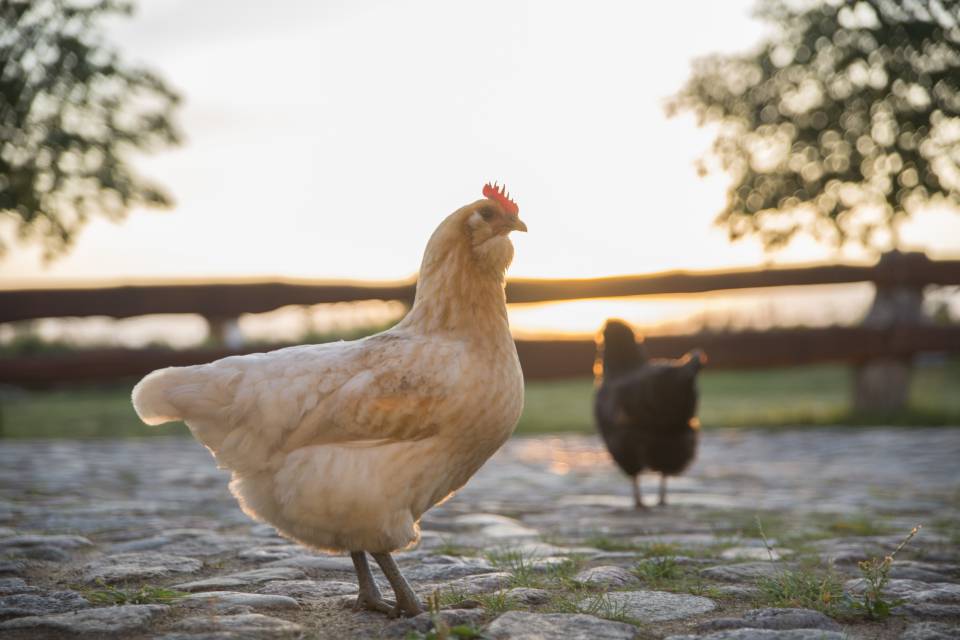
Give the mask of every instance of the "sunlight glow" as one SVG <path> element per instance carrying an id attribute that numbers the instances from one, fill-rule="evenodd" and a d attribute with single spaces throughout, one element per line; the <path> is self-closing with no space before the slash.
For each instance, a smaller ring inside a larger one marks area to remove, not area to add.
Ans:
<path id="1" fill-rule="evenodd" d="M 259 277 L 398 280 L 415 274 L 426 239 L 446 213 L 477 198 L 486 180 L 506 181 L 531 232 L 517 235 L 512 277 L 591 277 L 682 269 L 728 268 L 777 263 L 870 258 L 854 251 L 839 256 L 808 238 L 771 257 L 753 240 L 733 244 L 711 223 L 724 202 L 729 179 L 721 174 L 698 177 L 694 162 L 711 145 L 711 131 L 698 128 L 691 117 L 665 118 L 662 101 L 682 86 L 695 56 L 741 50 L 760 39 L 765 29 L 748 15 L 754 0 L 680 0 L 668 3 L 557 3 L 546 0 L 498 1 L 476 5 L 429 0 L 401 3 L 294 0 L 281 8 L 255 3 L 239 11 L 229 1 L 142 0 L 133 19 L 111 25 L 110 34 L 124 54 L 159 70 L 186 98 L 181 117 L 188 143 L 174 151 L 138 160 L 138 169 L 169 188 L 179 204 L 171 211 L 134 211 L 122 225 L 94 219 L 67 256 L 45 267 L 36 249 L 17 247 L 0 263 L 0 286 L 46 286 L 84 282 L 117 283 L 138 279 Z M 824 304 L 846 318 L 861 312 L 863 293 L 840 294 L 830 300 L 769 303 L 743 296 L 589 301 L 512 308 L 509 314 L 518 333 L 592 333 L 608 315 L 621 316 L 646 328 L 756 312 L 764 317 L 764 304 L 793 309 L 772 314 L 789 322 L 821 324 Z M 910 246 L 930 247 L 939 257 L 960 254 L 960 216 L 939 210 L 908 223 L 901 234 Z M 289 318 L 268 329 L 261 318 L 243 318 L 243 330 L 252 335 L 291 334 L 319 321 Z"/>

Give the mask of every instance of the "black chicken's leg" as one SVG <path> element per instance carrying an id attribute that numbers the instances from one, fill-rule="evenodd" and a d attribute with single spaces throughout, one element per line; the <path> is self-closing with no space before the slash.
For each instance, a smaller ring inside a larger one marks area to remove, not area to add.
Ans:
<path id="1" fill-rule="evenodd" d="M 358 578 L 359 593 L 353 609 L 358 610 L 371 610 L 390 614 L 395 607 L 394 603 L 388 601 L 383 598 L 370 570 L 365 552 L 359 551 L 350 553 Z"/>
<path id="2" fill-rule="evenodd" d="M 392 614 L 412 617 L 424 612 L 423 607 L 418 598 L 400 571 L 389 552 L 371 554 L 377 562 L 393 588 L 397 604 Z"/>
<path id="3" fill-rule="evenodd" d="M 640 485 L 640 474 L 638 473 L 632 477 L 633 487 L 633 492 L 636 510 L 643 510 L 646 508 L 643 503 L 642 499 L 642 495 Z"/>
<path id="4" fill-rule="evenodd" d="M 666 506 L 667 502 L 666 497 L 666 490 L 667 478 L 666 474 L 661 474 L 661 478 L 659 490 L 659 497 L 658 506 Z"/>

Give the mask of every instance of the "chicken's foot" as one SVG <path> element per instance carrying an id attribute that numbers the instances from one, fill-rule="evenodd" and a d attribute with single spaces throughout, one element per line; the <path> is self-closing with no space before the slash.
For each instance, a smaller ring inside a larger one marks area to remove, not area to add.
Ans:
<path id="1" fill-rule="evenodd" d="M 661 474 L 661 479 L 659 489 L 659 495 L 658 506 L 667 506 L 666 494 L 666 490 L 667 478 L 666 474 Z"/>
<path id="2" fill-rule="evenodd" d="M 633 489 L 633 493 L 635 504 L 635 510 L 645 510 L 646 508 L 643 503 L 640 485 L 640 474 L 638 473 L 632 477 Z"/>
<path id="3" fill-rule="evenodd" d="M 370 553 L 377 562 L 393 588 L 397 604 L 391 615 L 412 617 L 422 613 L 424 609 L 418 598 L 400 571 L 392 556 L 388 552 Z"/>
<path id="4" fill-rule="evenodd" d="M 350 553 L 358 579 L 359 592 L 353 610 L 370 610 L 390 614 L 395 608 L 395 603 L 384 599 L 372 575 L 365 552 L 361 551 Z"/>

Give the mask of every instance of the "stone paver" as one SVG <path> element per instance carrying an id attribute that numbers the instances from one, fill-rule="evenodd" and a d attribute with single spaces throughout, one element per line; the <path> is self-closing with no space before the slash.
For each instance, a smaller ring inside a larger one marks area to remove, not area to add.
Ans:
<path id="1" fill-rule="evenodd" d="M 692 635 L 670 636 L 665 640 L 849 640 L 849 636 L 842 632 L 826 631 L 815 629 L 774 630 L 764 629 L 744 628 L 730 631 L 720 631 L 704 635 Z"/>
<path id="2" fill-rule="evenodd" d="M 487 630 L 488 634 L 496 640 L 541 640 L 562 638 L 566 640 L 631 640 L 637 636 L 637 630 L 630 625 L 582 614 L 541 614 L 515 611 L 502 614 L 490 624 Z"/>
<path id="3" fill-rule="evenodd" d="M 357 583 L 331 580 L 326 581 L 306 580 L 274 580 L 265 583 L 257 589 L 257 593 L 286 596 L 300 601 L 325 598 L 358 593 Z"/>
<path id="4" fill-rule="evenodd" d="M 241 572 L 200 580 L 173 585 L 175 589 L 191 592 L 219 589 L 226 589 L 238 587 L 245 587 L 278 580 L 297 580 L 307 577 L 301 570 L 290 568 L 265 568 Z"/>
<path id="5" fill-rule="evenodd" d="M 524 604 L 531 605 L 543 604 L 549 601 L 551 597 L 550 591 L 535 588 L 517 587 L 506 592 L 506 597 L 511 600 Z"/>
<path id="6" fill-rule="evenodd" d="M 432 613 L 426 612 L 410 619 L 398 621 L 388 626 L 382 633 L 383 638 L 400 638 L 405 639 L 415 633 L 428 633 L 434 626 L 434 617 Z M 449 627 L 464 626 L 481 626 L 484 618 L 484 611 L 480 609 L 447 609 L 440 612 L 440 617 Z"/>
<path id="7" fill-rule="evenodd" d="M 71 535 L 11 535 L 0 539 L 0 556 L 5 556 L 9 558 L 24 558 L 57 562 L 67 561 L 73 553 L 82 548 L 92 546 L 91 542 L 86 537 Z"/>
<path id="8" fill-rule="evenodd" d="M 960 604 L 960 584 L 954 583 L 933 583 L 914 580 L 896 579 L 891 579 L 884 590 L 885 596 L 892 600 L 901 600 L 912 603 Z M 862 594 L 866 588 L 864 579 L 854 579 L 845 583 L 845 591 L 857 595 Z"/>
<path id="9" fill-rule="evenodd" d="M 639 583 L 637 576 L 622 567 L 604 565 L 587 569 L 577 574 L 573 579 L 576 583 L 587 586 L 598 587 L 623 587 Z"/>
<path id="10" fill-rule="evenodd" d="M 817 611 L 795 608 L 766 608 L 744 612 L 742 616 L 735 618 L 721 618 L 710 620 L 699 625 L 700 629 L 706 631 L 747 628 L 782 630 L 797 629 L 819 629 L 831 631 L 840 631 L 841 627 L 837 622 Z"/>
<path id="11" fill-rule="evenodd" d="M 691 618 L 714 610 L 717 606 L 713 600 L 704 597 L 685 594 L 656 591 L 627 591 L 623 592 L 614 592 L 603 595 L 600 600 L 609 611 L 643 622 L 659 622 Z M 587 610 L 597 607 L 597 599 L 592 598 L 583 600 L 582 604 Z"/>
<path id="12" fill-rule="evenodd" d="M 194 606 L 198 608 L 211 608 L 219 611 L 240 609 L 261 610 L 300 609 L 300 604 L 294 599 L 285 595 L 263 594 L 254 594 L 242 592 L 221 591 L 195 593 L 184 597 L 177 603 L 183 606 Z"/>
<path id="13" fill-rule="evenodd" d="M 173 628 L 178 631 L 194 634 L 201 634 L 205 637 L 212 633 L 225 632 L 241 637 L 271 638 L 288 637 L 297 634 L 304 629 L 301 625 L 280 618 L 254 613 L 230 615 L 205 615 L 186 618 L 175 624 Z"/>
<path id="14" fill-rule="evenodd" d="M 64 631 L 77 634 L 112 634 L 137 631 L 145 629 L 150 621 L 158 614 L 169 608 L 161 605 L 125 605 L 114 607 L 89 609 L 68 613 L 21 617 L 0 623 L 0 630 L 11 630 L 25 629 L 38 634 L 51 630 Z"/>
<path id="15" fill-rule="evenodd" d="M 5 578 L 0 578 L 0 596 L 15 594 L 27 593 L 37 591 L 37 589 L 26 584 L 26 583 L 22 578 L 9 577 Z"/>
<path id="16" fill-rule="evenodd" d="M 905 629 L 904 633 L 900 636 L 900 640 L 960 640 L 960 625 L 952 625 L 936 622 L 921 622 L 911 624 Z"/>
<path id="17" fill-rule="evenodd" d="M 42 615 L 53 613 L 61 613 L 89 607 L 90 603 L 77 592 L 69 590 L 40 593 L 22 593 L 0 596 L 0 619 L 11 617 Z"/>
<path id="18" fill-rule="evenodd" d="M 99 581 L 114 582 L 159 578 L 175 574 L 195 573 L 203 567 L 202 563 L 196 559 L 156 552 L 130 552 L 104 557 L 88 564 L 82 569 L 84 581 L 90 583 Z"/>
<path id="19" fill-rule="evenodd" d="M 703 577 L 717 580 L 733 582 L 742 582 L 746 580 L 751 580 L 763 577 L 772 577 L 784 571 L 785 565 L 769 562 L 749 562 L 715 566 L 704 569 L 700 572 Z"/>
<path id="20" fill-rule="evenodd" d="M 472 595 L 499 591 L 509 587 L 512 574 L 508 572 L 497 571 L 497 572 L 467 576 L 446 582 L 430 584 L 420 588 L 429 593 L 436 589 L 441 589 L 447 592 Z"/>
<path id="21" fill-rule="evenodd" d="M 439 594 L 447 623 L 473 625 L 496 639 L 680 637 L 702 640 L 839 640 L 872 640 L 882 626 L 885 640 L 955 639 L 960 622 L 960 479 L 960 431 L 952 428 L 705 431 L 698 459 L 688 474 L 670 481 L 670 507 L 633 511 L 629 483 L 610 463 L 597 437 L 554 437 L 511 440 L 452 500 L 424 515 L 420 547 L 397 553 L 396 558 L 422 600 Z M 236 640 L 240 638 L 401 638 L 430 630 L 431 616 L 395 621 L 379 613 L 352 611 L 358 588 L 348 556 L 315 552 L 281 538 L 271 526 L 253 522 L 239 510 L 227 487 L 228 476 L 217 468 L 204 448 L 187 438 L 120 441 L 3 441 L 0 447 L 0 634 L 19 640 L 65 633 L 80 638 L 121 637 L 133 640 Z M 814 610 L 770 606 L 759 585 L 817 560 L 828 563 L 850 598 L 863 598 L 857 561 L 889 553 L 917 522 L 927 526 L 896 558 L 885 593 L 897 614 L 884 623 L 832 618 Z M 373 565 L 374 576 L 387 598 L 392 596 L 383 574 Z M 770 536 L 765 543 L 754 524 L 758 516 Z M 128 603 L 109 607 L 104 592 L 121 602 L 128 593 Z"/>

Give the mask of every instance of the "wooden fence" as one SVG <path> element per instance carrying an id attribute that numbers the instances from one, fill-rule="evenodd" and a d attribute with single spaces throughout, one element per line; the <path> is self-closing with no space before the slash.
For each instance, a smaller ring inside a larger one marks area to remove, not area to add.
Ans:
<path id="1" fill-rule="evenodd" d="M 164 284 L 87 288 L 0 290 L 0 323 L 43 318 L 93 315 L 122 318 L 153 314 L 198 314 L 208 318 L 235 317 L 241 314 L 272 311 L 283 306 L 371 300 L 395 300 L 410 303 L 414 298 L 415 281 L 396 283 L 253 282 L 204 284 Z M 528 303 L 665 294 L 684 294 L 755 288 L 872 282 L 882 286 L 902 285 L 915 286 L 960 284 L 960 261 L 930 261 L 923 253 L 890 254 L 873 266 L 836 265 L 756 270 L 705 272 L 670 272 L 658 274 L 587 279 L 511 279 L 506 286 L 509 303 Z"/>
<path id="2" fill-rule="evenodd" d="M 260 313 L 286 306 L 364 300 L 412 300 L 416 283 L 357 283 L 257 282 L 253 283 L 167 284 L 74 289 L 0 290 L 0 323 L 55 317 L 102 316 L 124 318 L 151 314 L 192 313 L 204 316 L 213 325 L 246 313 Z M 921 291 L 928 285 L 960 285 L 960 261 L 932 261 L 922 254 L 890 253 L 873 266 L 832 265 L 796 268 L 692 273 L 681 272 L 584 280 L 511 280 L 507 286 L 508 302 L 521 303 L 661 294 L 693 293 L 750 288 L 873 282 L 879 290 Z M 886 359 L 907 360 L 919 352 L 960 352 L 960 327 L 901 322 L 875 326 L 787 329 L 650 337 L 646 344 L 654 357 L 676 356 L 696 346 L 708 352 L 711 367 L 726 368 L 787 366 L 825 362 L 863 363 Z M 93 349 L 68 353 L 0 358 L 0 383 L 39 388 L 62 383 L 101 381 L 138 376 L 159 367 L 199 363 L 250 349 L 209 348 L 181 350 L 151 349 Z M 582 340 L 521 340 L 516 344 L 527 379 L 556 378 L 590 375 L 594 359 L 594 342 Z M 597 318 L 598 328 L 605 318 Z"/>

